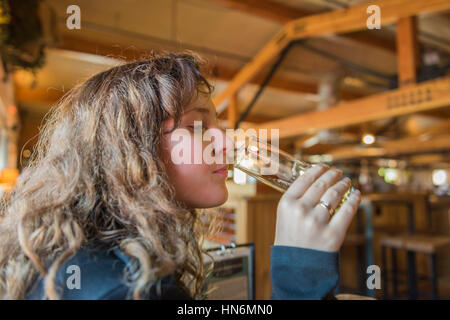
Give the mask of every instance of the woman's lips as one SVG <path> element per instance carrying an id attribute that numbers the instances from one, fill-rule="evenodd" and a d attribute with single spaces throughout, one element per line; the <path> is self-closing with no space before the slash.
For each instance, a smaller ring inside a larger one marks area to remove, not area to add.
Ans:
<path id="1" fill-rule="evenodd" d="M 224 167 L 218 169 L 218 170 L 213 171 L 214 174 L 218 174 L 226 177 L 228 176 L 228 165 L 227 165 L 223 166 Z"/>

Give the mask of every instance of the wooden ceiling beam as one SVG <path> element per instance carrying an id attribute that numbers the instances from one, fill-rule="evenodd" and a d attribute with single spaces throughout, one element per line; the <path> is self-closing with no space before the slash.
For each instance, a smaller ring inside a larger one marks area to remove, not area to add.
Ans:
<path id="1" fill-rule="evenodd" d="M 293 116 L 287 118 L 260 124 L 257 129 L 279 129 L 279 138 L 284 138 L 293 137 L 305 134 L 311 134 L 320 130 L 337 128 L 382 119 L 409 114 L 416 112 L 444 107 L 450 105 L 450 77 L 442 77 L 444 78 L 425 82 L 415 85 L 397 89 L 348 102 L 344 102 L 323 111 L 315 111 Z"/>
<path id="2" fill-rule="evenodd" d="M 367 6 L 367 2 L 353 7 L 305 17 L 286 23 L 282 29 L 261 49 L 254 59 L 241 69 L 241 70 L 221 93 L 215 97 L 214 101 L 219 113 L 224 111 L 228 103 L 227 99 L 249 82 L 280 54 L 283 49 L 293 40 L 297 40 L 312 37 L 319 37 L 324 35 L 351 32 L 365 29 L 368 16 L 366 12 Z M 423 13 L 435 12 L 450 9 L 450 2 L 447 0 L 380 0 L 370 3 L 373 5 L 378 5 L 382 13 L 381 25 L 396 23 L 398 19 L 417 15 Z"/>
<path id="3" fill-rule="evenodd" d="M 367 28 L 367 19 L 369 15 L 366 12 L 368 4 L 364 3 L 352 7 L 309 16 L 292 21 L 286 24 L 285 28 L 289 35 L 294 39 L 300 39 L 308 37 L 316 37 L 330 34 L 342 33 L 362 30 Z M 378 0 L 369 4 L 379 6 L 382 17 L 380 21 L 381 26 L 396 23 L 399 19 L 418 15 L 424 13 L 436 12 L 450 9 L 450 5 L 449 1 L 443 0 Z"/>
<path id="4" fill-rule="evenodd" d="M 403 87 L 417 82 L 417 75 L 416 73 L 419 66 L 419 47 L 417 33 L 417 19 L 414 15 L 413 17 L 408 17 L 402 18 L 397 21 L 397 31 L 396 36 L 397 42 L 397 61 L 399 85 Z"/>
<path id="5" fill-rule="evenodd" d="M 208 0 L 211 2 L 221 6 L 251 14 L 283 24 L 296 19 L 318 13 L 313 13 L 280 3 L 276 3 L 272 1 L 264 0 Z M 382 38 L 376 35 L 372 34 L 369 37 L 362 32 L 356 32 L 356 33 L 341 35 L 348 40 L 349 40 L 385 50 L 395 53 L 396 49 L 395 42 L 388 39 Z M 324 11 L 325 13 L 328 9 Z"/>

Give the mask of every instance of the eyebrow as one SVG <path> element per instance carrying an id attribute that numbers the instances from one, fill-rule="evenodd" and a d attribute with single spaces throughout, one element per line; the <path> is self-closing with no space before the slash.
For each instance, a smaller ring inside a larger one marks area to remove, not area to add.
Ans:
<path id="1" fill-rule="evenodd" d="M 210 110 L 208 108 L 204 108 L 198 107 L 200 108 L 194 108 L 190 109 L 184 113 L 188 113 L 192 111 L 195 111 L 206 114 L 210 114 Z M 216 118 L 217 118 L 219 114 L 218 113 L 216 110 L 215 114 Z"/>

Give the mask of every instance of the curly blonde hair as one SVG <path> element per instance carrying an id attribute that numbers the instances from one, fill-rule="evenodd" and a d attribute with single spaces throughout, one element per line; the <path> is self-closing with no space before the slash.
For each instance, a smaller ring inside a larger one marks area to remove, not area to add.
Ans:
<path id="1" fill-rule="evenodd" d="M 202 298 L 205 279 L 201 242 L 204 231 L 201 221 L 202 212 L 186 208 L 174 199 L 174 190 L 168 179 L 159 153 L 163 133 L 162 122 L 173 117 L 177 127 L 183 109 L 199 91 L 211 94 L 212 87 L 199 71 L 204 62 L 193 52 L 178 53 L 153 53 L 144 60 L 119 65 L 92 77 L 69 91 L 51 111 L 42 129 L 30 163 L 22 170 L 8 203 L 2 203 L 0 230 L 0 296 L 4 299 L 24 299 L 33 282 L 43 278 L 46 298 L 59 299 L 55 286 L 55 277 L 59 268 L 83 246 L 94 241 L 99 241 L 109 247 L 117 246 L 139 266 L 133 277 L 132 295 L 134 299 L 143 299 L 156 280 L 173 273 L 177 281 L 194 298 Z"/>

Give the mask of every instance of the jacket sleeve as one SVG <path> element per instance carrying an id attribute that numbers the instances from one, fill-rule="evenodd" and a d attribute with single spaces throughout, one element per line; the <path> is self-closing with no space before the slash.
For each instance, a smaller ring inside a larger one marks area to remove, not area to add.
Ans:
<path id="1" fill-rule="evenodd" d="M 316 300 L 321 299 L 334 298 L 333 291 L 338 284 L 339 280 L 339 256 L 338 252 L 328 252 L 310 249 L 286 246 L 281 246 L 275 245 L 271 247 L 271 272 L 272 288 L 271 299 L 305 299 Z"/>
<path id="2" fill-rule="evenodd" d="M 172 274 L 163 278 L 160 283 L 152 286 L 149 291 L 147 296 L 143 297 L 143 299 L 150 300 L 192 300 L 188 293 L 181 287 L 177 285 Z M 99 298 L 99 300 L 117 300 L 132 299 L 132 289 L 125 285 L 120 284 Z"/>

